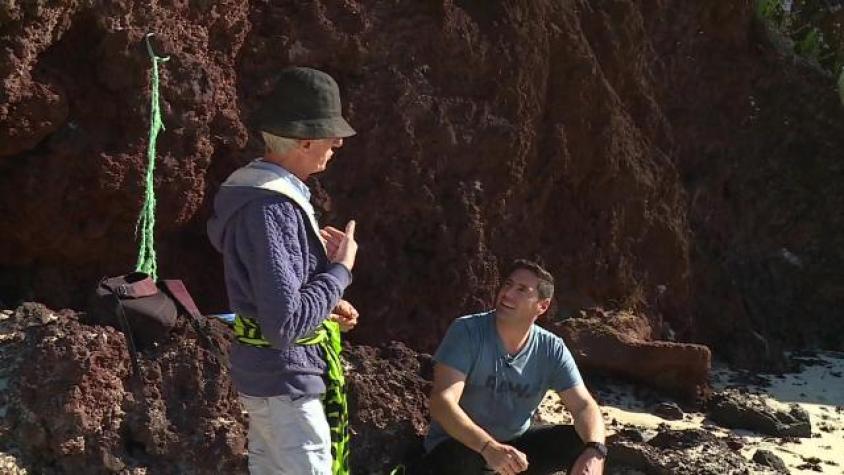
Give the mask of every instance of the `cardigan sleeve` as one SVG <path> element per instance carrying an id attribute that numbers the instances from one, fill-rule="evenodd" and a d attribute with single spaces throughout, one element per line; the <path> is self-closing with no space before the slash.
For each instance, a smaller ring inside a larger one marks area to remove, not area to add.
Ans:
<path id="1" fill-rule="evenodd" d="M 277 200 L 258 200 L 247 206 L 244 222 L 252 254 L 245 262 L 250 266 L 249 273 L 257 309 L 257 319 L 264 337 L 276 348 L 286 348 L 298 339 L 308 335 L 318 327 L 336 305 L 351 280 L 351 273 L 341 264 L 329 264 L 324 272 L 313 275 L 309 280 L 302 280 L 303 268 L 309 261 L 307 236 L 302 236 L 301 213 L 291 201 L 285 199 Z"/>

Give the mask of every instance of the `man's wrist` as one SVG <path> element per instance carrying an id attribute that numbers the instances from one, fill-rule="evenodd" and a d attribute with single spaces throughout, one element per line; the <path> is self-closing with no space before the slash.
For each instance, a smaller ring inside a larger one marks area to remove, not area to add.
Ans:
<path id="1" fill-rule="evenodd" d="M 606 459 L 608 451 L 606 445 L 601 442 L 592 441 L 584 443 L 584 451 L 591 450 L 589 451 L 597 455 L 601 460 Z"/>
<path id="2" fill-rule="evenodd" d="M 493 439 L 489 439 L 485 441 L 478 452 L 479 454 L 483 455 L 484 453 L 488 448 Z"/>
<path id="3" fill-rule="evenodd" d="M 333 276 L 338 282 L 341 288 L 344 290 L 350 285 L 353 279 L 353 274 L 346 265 L 340 262 L 335 262 L 328 266 L 327 273 Z"/>

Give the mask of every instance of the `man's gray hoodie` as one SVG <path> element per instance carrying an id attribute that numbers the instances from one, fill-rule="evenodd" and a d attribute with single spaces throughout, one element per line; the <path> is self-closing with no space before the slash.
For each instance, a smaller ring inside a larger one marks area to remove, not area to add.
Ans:
<path id="1" fill-rule="evenodd" d="M 326 389 L 322 378 L 326 365 L 318 345 L 302 346 L 294 342 L 312 333 L 330 313 L 351 281 L 351 274 L 344 265 L 329 262 L 322 243 L 316 235 L 312 209 L 307 201 L 311 195 L 304 184 L 283 168 L 267 162 L 257 160 L 233 173 L 215 196 L 214 213 L 207 226 L 209 237 L 214 247 L 223 254 L 225 280 L 231 311 L 256 320 L 271 348 L 261 348 L 234 342 L 231 351 L 231 373 L 236 389 L 246 395 L 264 397 L 286 394 L 293 396 L 322 393 Z"/>

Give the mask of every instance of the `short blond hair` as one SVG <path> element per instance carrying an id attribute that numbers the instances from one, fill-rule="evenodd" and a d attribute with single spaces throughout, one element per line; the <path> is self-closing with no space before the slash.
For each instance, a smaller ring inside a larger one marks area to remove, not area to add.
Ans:
<path id="1" fill-rule="evenodd" d="M 276 136 L 263 131 L 260 131 L 265 144 L 265 150 L 269 153 L 276 155 L 284 155 L 296 148 L 299 144 L 299 139 Z"/>

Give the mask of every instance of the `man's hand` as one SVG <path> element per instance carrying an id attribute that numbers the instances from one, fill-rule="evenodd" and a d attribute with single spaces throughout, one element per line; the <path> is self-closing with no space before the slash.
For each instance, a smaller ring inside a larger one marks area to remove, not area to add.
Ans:
<path id="1" fill-rule="evenodd" d="M 325 244 L 328 258 L 333 261 L 336 257 L 337 251 L 342 240 L 345 236 L 344 232 L 332 226 L 325 226 L 320 231 L 320 236 Z"/>
<path id="2" fill-rule="evenodd" d="M 356 224 L 354 220 L 349 220 L 344 233 L 336 228 L 329 226 L 324 227 L 320 232 L 321 237 L 325 241 L 327 254 L 329 259 L 332 263 L 341 263 L 351 271 L 354 265 L 356 255 L 358 246 L 354 236 Z"/>
<path id="3" fill-rule="evenodd" d="M 515 448 L 505 444 L 501 444 L 495 441 L 492 441 L 482 450 L 481 454 L 484 458 L 488 467 L 492 469 L 497 473 L 503 475 L 515 475 L 528 469 L 528 463 L 526 455 Z"/>
<path id="4" fill-rule="evenodd" d="M 347 301 L 341 299 L 333 310 L 329 318 L 338 323 L 342 332 L 348 332 L 356 326 L 359 315 L 358 311 Z"/>
<path id="5" fill-rule="evenodd" d="M 603 472 L 604 460 L 595 449 L 588 448 L 582 452 L 573 465 L 570 474 L 573 475 L 601 475 Z"/>

